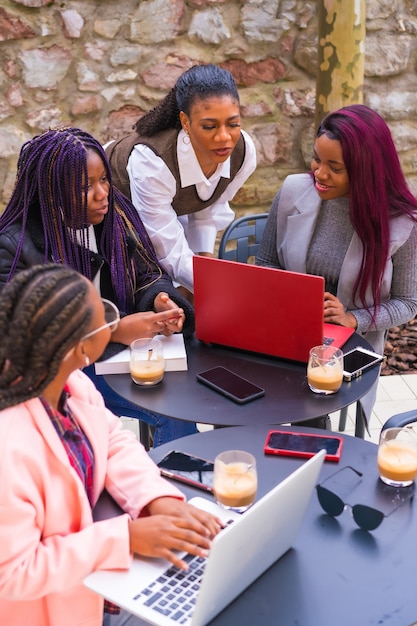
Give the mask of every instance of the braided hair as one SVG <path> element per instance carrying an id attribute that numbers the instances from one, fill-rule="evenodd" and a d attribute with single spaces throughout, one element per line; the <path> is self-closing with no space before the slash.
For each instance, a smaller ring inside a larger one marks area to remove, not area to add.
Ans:
<path id="1" fill-rule="evenodd" d="M 181 124 L 179 114 L 182 110 L 189 117 L 193 105 L 197 100 L 201 100 L 228 95 L 239 103 L 239 96 L 235 80 L 229 71 L 212 64 L 193 66 L 179 77 L 175 86 L 160 103 L 136 122 L 134 129 L 141 135 L 150 137 L 163 130 L 170 129 L 181 129 Z"/>
<path id="2" fill-rule="evenodd" d="M 43 265 L 36 265 L 15 275 L 11 281 L 5 285 L 1 293 L 0 322 L 0 409 L 4 409 L 38 396 L 55 377 L 65 355 L 81 338 L 89 330 L 93 316 L 93 310 L 88 297 L 89 287 L 87 280 L 74 270 L 62 265 L 48 263 Z"/>
<path id="3" fill-rule="evenodd" d="M 24 233 L 29 219 L 41 223 L 45 242 L 45 262 L 63 263 L 75 269 L 88 278 L 92 278 L 89 247 L 87 207 L 88 179 L 87 159 L 89 150 L 96 152 L 102 160 L 109 183 L 108 211 L 103 220 L 100 242 L 101 253 L 110 267 L 112 285 L 119 308 L 128 313 L 133 312 L 134 293 L 136 286 L 136 275 L 145 273 L 145 281 L 153 282 L 155 267 L 160 268 L 155 252 L 143 224 L 131 202 L 112 185 L 110 167 L 105 153 L 100 143 L 89 134 L 77 128 L 49 129 L 25 143 L 22 147 L 18 160 L 16 182 L 10 201 L 0 219 L 0 233 L 13 222 L 22 221 L 22 229 L 15 258 L 10 271 L 9 278 L 15 273 L 23 245 Z M 128 253 L 128 235 L 133 239 L 135 254 L 131 260 Z"/>

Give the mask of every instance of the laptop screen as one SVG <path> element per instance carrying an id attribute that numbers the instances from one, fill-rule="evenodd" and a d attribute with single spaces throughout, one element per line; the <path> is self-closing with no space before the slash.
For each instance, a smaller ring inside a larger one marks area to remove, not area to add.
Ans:
<path id="1" fill-rule="evenodd" d="M 194 256 L 194 299 L 196 323 L 196 337 L 204 342 L 222 345 L 296 361 L 307 362 L 310 348 L 323 342 L 324 281 L 322 277 L 201 256 Z"/>

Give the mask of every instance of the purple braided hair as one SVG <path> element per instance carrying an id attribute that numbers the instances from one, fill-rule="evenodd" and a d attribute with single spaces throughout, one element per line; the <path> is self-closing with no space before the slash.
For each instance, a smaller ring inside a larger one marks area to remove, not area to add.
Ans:
<path id="1" fill-rule="evenodd" d="M 16 254 L 8 279 L 15 273 L 23 243 L 23 236 L 29 218 L 39 221 L 42 226 L 45 244 L 45 261 L 66 264 L 91 279 L 91 269 L 88 238 L 87 197 L 88 190 L 85 183 L 88 179 L 87 161 L 88 151 L 94 150 L 102 159 L 110 185 L 108 201 L 110 206 L 104 218 L 100 244 L 101 253 L 110 267 L 113 287 L 118 306 L 127 313 L 132 312 L 137 273 L 145 271 L 150 283 L 155 265 L 160 268 L 154 249 L 140 217 L 131 202 L 112 185 L 110 167 L 105 153 L 100 143 L 89 134 L 77 128 L 60 129 L 51 129 L 25 143 L 22 147 L 18 160 L 16 182 L 11 198 L 4 212 L 0 217 L 0 233 L 16 221 L 22 221 L 22 230 Z M 129 258 L 127 242 L 128 233 L 136 244 L 136 254 Z M 80 239 L 81 249 L 77 244 L 76 231 Z"/>

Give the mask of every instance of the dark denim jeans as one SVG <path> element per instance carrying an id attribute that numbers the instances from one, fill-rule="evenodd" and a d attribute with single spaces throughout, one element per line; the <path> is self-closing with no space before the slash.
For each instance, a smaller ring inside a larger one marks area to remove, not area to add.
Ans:
<path id="1" fill-rule="evenodd" d="M 198 432 L 197 431 L 196 424 L 191 422 L 187 422 L 170 418 L 142 409 L 136 405 L 124 399 L 111 389 L 102 376 L 95 373 L 94 365 L 90 365 L 82 370 L 94 383 L 96 387 L 102 394 L 107 408 L 112 411 L 115 415 L 128 417 L 141 420 L 149 424 L 155 428 L 153 439 L 153 447 L 156 447 L 172 440 Z"/>

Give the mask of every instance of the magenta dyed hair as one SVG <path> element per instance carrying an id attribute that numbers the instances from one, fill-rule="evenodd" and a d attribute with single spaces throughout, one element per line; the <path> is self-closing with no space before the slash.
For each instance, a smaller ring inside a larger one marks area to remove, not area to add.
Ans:
<path id="1" fill-rule="evenodd" d="M 350 220 L 363 245 L 363 255 L 361 269 L 355 283 L 354 292 L 368 308 L 372 304 L 365 301 L 366 287 L 371 283 L 374 303 L 377 307 L 380 303 L 381 283 L 389 252 L 390 218 L 400 215 L 409 215 L 413 220 L 417 220 L 417 201 L 408 188 L 388 125 L 380 115 L 368 107 L 359 104 L 347 106 L 327 115 L 322 121 L 317 132 L 317 137 L 324 134 L 330 139 L 334 139 L 340 142 L 344 161 L 349 179 L 350 193 Z"/>
<path id="2" fill-rule="evenodd" d="M 45 260 L 66 264 L 91 279 L 91 267 L 89 250 L 87 209 L 88 178 L 87 159 L 89 150 L 96 152 L 102 159 L 110 185 L 108 211 L 104 218 L 100 244 L 101 252 L 110 267 L 113 288 L 119 308 L 128 313 L 132 312 L 137 273 L 147 272 L 152 283 L 152 270 L 155 266 L 160 267 L 154 250 L 144 226 L 131 202 L 111 184 L 111 172 L 106 155 L 100 143 L 89 134 L 77 128 L 50 129 L 22 145 L 18 161 L 16 183 L 10 200 L 0 219 L 0 233 L 12 223 L 22 220 L 22 230 L 16 255 L 9 278 L 15 273 L 23 243 L 23 235 L 29 218 L 41 222 L 45 241 Z M 131 260 L 128 254 L 127 233 L 135 240 L 136 252 Z M 81 248 L 77 245 L 76 231 L 80 237 Z"/>

